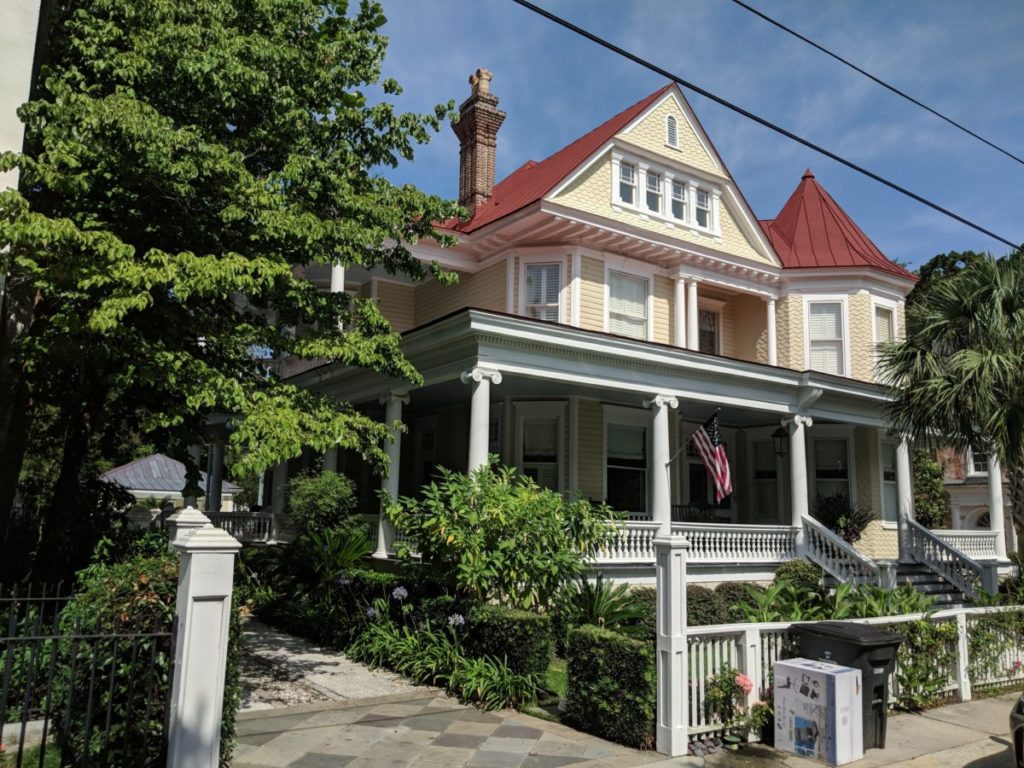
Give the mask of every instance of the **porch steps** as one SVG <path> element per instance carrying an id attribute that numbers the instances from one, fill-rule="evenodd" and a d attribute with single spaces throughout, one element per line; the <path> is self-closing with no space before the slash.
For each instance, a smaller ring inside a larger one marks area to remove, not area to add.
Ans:
<path id="1" fill-rule="evenodd" d="M 919 591 L 929 595 L 935 599 L 936 607 L 941 609 L 962 607 L 968 603 L 965 595 L 952 584 L 923 564 L 898 564 L 896 578 L 897 585 L 909 584 Z"/>

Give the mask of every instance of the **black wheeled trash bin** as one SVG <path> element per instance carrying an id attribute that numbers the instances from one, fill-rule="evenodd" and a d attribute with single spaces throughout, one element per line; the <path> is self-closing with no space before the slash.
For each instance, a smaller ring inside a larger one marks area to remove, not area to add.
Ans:
<path id="1" fill-rule="evenodd" d="M 858 669 L 862 672 L 863 748 L 885 748 L 889 678 L 895 666 L 896 653 L 905 636 L 875 626 L 849 622 L 827 621 L 795 625 L 801 657 L 829 662 Z"/>

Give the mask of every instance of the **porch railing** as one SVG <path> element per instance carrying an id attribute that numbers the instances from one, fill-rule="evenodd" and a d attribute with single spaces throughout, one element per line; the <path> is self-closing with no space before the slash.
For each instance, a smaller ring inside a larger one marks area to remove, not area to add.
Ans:
<path id="1" fill-rule="evenodd" d="M 224 530 L 244 544 L 268 543 L 274 540 L 273 521 L 273 515 L 269 513 L 243 513 L 206 513 L 213 525 Z"/>
<path id="2" fill-rule="evenodd" d="M 816 520 L 804 515 L 803 520 L 807 557 L 841 582 L 860 584 L 882 585 L 881 569 L 876 563 L 858 551 L 850 544 Z"/>
<path id="3" fill-rule="evenodd" d="M 997 560 L 996 547 L 998 532 L 983 530 L 932 530 L 931 532 L 951 546 L 973 560 Z"/>
<path id="4" fill-rule="evenodd" d="M 907 519 L 907 539 L 911 556 L 937 573 L 969 597 L 977 597 L 981 592 L 991 591 L 993 586 L 990 582 L 994 576 L 986 574 L 987 568 L 979 563 L 914 520 Z"/>
<path id="5" fill-rule="evenodd" d="M 743 525 L 688 523 L 672 523 L 672 533 L 685 535 L 692 546 L 687 555 L 689 563 L 779 563 L 795 558 L 795 529 L 789 526 Z M 650 521 L 627 520 L 620 523 L 618 534 L 598 555 L 595 561 L 599 564 L 645 564 L 654 562 L 654 540 L 660 524 Z"/>

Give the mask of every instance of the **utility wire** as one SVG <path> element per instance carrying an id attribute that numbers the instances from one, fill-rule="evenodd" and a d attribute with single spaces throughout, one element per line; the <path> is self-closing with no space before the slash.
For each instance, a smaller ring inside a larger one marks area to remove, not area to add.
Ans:
<path id="1" fill-rule="evenodd" d="M 977 140 L 1024 166 L 1024 159 L 994 143 L 956 121 L 876 76 L 805 36 L 799 33 L 741 0 L 731 0 L 737 5 L 743 8 L 783 31 L 795 37 L 873 81 L 877 84 L 937 117 Z"/>
<path id="2" fill-rule="evenodd" d="M 709 91 L 679 77 L 643 58 L 612 43 L 527 0 L 511 0 L 515 3 L 619 55 L 757 123 L 849 168 L 966 226 L 1010 247 L 1016 251 L 1024 247 L 991 231 L 986 228 L 903 187 L 853 162 L 747 110 Z"/>

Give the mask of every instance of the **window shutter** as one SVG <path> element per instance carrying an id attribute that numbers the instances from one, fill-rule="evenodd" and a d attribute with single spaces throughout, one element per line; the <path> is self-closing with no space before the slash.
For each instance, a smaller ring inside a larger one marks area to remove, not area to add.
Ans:
<path id="1" fill-rule="evenodd" d="M 841 311 L 842 307 L 840 303 L 812 303 L 809 309 L 809 333 L 811 340 L 831 340 L 842 339 Z"/>
<path id="2" fill-rule="evenodd" d="M 880 307 L 875 307 L 875 325 L 876 343 L 886 343 L 894 340 L 893 325 L 893 315 L 892 310 Z"/>
<path id="3" fill-rule="evenodd" d="M 538 264 L 527 266 L 525 300 L 528 314 L 538 319 L 557 322 L 559 317 L 560 265 L 556 264 Z"/>
<path id="4" fill-rule="evenodd" d="M 667 119 L 666 127 L 667 143 L 669 146 L 676 147 L 678 142 L 677 127 L 677 122 L 675 117 L 670 115 Z"/>
<path id="5" fill-rule="evenodd" d="M 646 335 L 647 307 L 647 280 L 616 272 L 609 272 L 609 331 L 616 334 L 642 338 Z"/>

